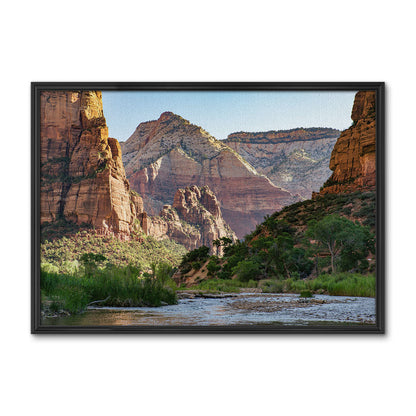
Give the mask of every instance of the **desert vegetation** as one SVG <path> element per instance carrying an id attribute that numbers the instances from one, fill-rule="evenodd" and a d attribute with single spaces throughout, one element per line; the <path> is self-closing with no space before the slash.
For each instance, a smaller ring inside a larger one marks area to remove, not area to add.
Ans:
<path id="1" fill-rule="evenodd" d="M 49 270 L 47 266 L 43 266 L 41 273 L 41 292 L 43 303 L 43 309 L 49 313 L 65 312 L 70 313 L 80 313 L 89 305 L 104 306 L 160 306 L 164 304 L 173 304 L 177 302 L 174 282 L 170 282 L 172 269 L 170 265 L 164 263 L 153 265 L 151 273 L 143 273 L 139 267 L 129 266 L 121 267 L 108 263 L 103 268 L 102 264 L 105 260 L 104 256 L 87 253 L 81 257 L 82 266 L 75 272 L 71 274 L 60 274 Z"/>
<path id="2" fill-rule="evenodd" d="M 234 243 L 225 239 L 213 243 L 224 247 L 224 257 L 209 256 L 209 251 L 203 247 L 188 253 L 183 258 L 178 270 L 183 275 L 205 266 L 207 280 L 201 279 L 194 288 L 207 290 L 228 291 L 250 287 L 260 289 L 264 292 L 277 292 L 300 293 L 307 291 L 332 295 L 375 296 L 375 236 L 371 226 L 375 221 L 375 206 L 374 193 L 363 195 L 326 195 L 319 198 L 294 204 L 271 216 L 267 216 L 262 224 L 242 241 Z"/>
<path id="3" fill-rule="evenodd" d="M 80 257 L 86 253 L 91 253 L 99 255 L 103 255 L 106 259 L 104 265 L 108 263 L 121 267 L 130 265 L 143 270 L 149 270 L 152 263 L 158 263 L 162 260 L 173 266 L 178 265 L 186 251 L 183 246 L 168 239 L 159 241 L 150 236 L 146 236 L 142 234 L 138 234 L 128 241 L 123 241 L 113 236 L 103 236 L 91 230 L 85 231 L 51 240 L 44 240 L 41 246 L 41 262 L 43 266 L 49 265 L 55 273 L 73 273 L 80 265 Z"/>
<path id="4" fill-rule="evenodd" d="M 82 231 L 76 234 L 49 241 L 45 240 L 41 245 L 41 285 L 42 305 L 45 313 L 52 314 L 59 312 L 64 313 L 77 313 L 83 311 L 88 305 L 105 306 L 157 306 L 176 303 L 176 285 L 171 277 L 182 256 L 186 251 L 182 246 L 169 240 L 157 241 L 150 237 L 144 235 L 126 242 L 112 236 L 102 236 L 90 231 Z"/>

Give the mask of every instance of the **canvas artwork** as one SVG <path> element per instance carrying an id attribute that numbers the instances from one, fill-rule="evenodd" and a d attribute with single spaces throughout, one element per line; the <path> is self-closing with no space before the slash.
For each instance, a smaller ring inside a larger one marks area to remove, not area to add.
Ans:
<path id="1" fill-rule="evenodd" d="M 32 87 L 33 133 L 33 221 L 32 332 L 368 332 L 384 332 L 383 156 L 384 88 L 383 83 L 309 84 L 161 84 L 59 84 L 33 83 Z"/>

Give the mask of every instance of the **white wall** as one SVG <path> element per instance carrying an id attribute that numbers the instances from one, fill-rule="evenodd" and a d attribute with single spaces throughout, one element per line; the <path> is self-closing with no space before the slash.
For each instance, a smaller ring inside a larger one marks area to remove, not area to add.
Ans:
<path id="1" fill-rule="evenodd" d="M 415 361 L 414 356 L 414 309 L 415 289 L 413 237 L 414 229 L 415 105 L 414 16 L 410 1 L 285 1 L 205 1 L 127 2 L 73 0 L 69 2 L 43 1 L 4 3 L 2 7 L 1 40 L 1 69 L 3 83 L 0 97 L 1 137 L 1 266 L 2 392 L 0 407 L 6 415 L 75 415 L 94 414 L 107 415 L 136 413 L 149 415 L 284 414 L 340 415 L 409 414 L 413 406 Z M 29 334 L 30 266 L 30 81 L 387 81 L 388 197 L 388 334 L 384 336 L 80 336 L 33 336 Z"/>

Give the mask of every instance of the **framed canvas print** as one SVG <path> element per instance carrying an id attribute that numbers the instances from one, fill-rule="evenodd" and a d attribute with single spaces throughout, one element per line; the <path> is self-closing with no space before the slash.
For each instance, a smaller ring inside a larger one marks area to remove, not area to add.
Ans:
<path id="1" fill-rule="evenodd" d="M 290 333 L 384 333 L 384 82 L 364 83 L 32 83 L 32 333 L 199 333 L 203 332 Z"/>

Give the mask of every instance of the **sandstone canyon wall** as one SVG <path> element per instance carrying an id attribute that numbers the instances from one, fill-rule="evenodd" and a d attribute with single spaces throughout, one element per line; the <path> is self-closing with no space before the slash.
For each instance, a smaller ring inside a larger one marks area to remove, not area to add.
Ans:
<path id="1" fill-rule="evenodd" d="M 300 197 L 272 184 L 269 179 L 259 173 L 239 155 L 229 147 L 216 139 L 200 127 L 192 124 L 181 117 L 170 112 L 164 112 L 158 120 L 141 123 L 129 139 L 122 144 L 123 158 L 127 176 L 133 189 L 143 196 L 145 210 L 155 216 L 166 204 L 173 204 L 176 190 L 193 185 L 200 186 L 208 185 L 220 202 L 223 217 L 235 232 L 239 238 L 252 231 L 265 215 L 279 210 L 284 206 L 297 201 Z"/>
<path id="2" fill-rule="evenodd" d="M 265 175 L 277 186 L 285 189 L 294 194 L 300 194 L 304 199 L 309 199 L 314 191 L 318 191 L 331 174 L 329 163 L 332 150 L 340 134 L 339 130 L 328 128 L 296 128 L 298 129 L 251 133 L 245 132 L 231 133 L 224 142 L 244 158 L 260 173 Z"/>
<path id="3" fill-rule="evenodd" d="M 218 200 L 208 186 L 201 187 L 191 186 L 176 191 L 172 205 L 165 205 L 158 216 L 147 218 L 147 232 L 158 239 L 169 238 L 185 246 L 189 251 L 204 245 L 210 247 L 213 254 L 222 255 L 222 247 L 215 247 L 212 241 L 226 236 L 234 242 L 238 240 L 235 234 L 224 220 L 221 211 Z"/>
<path id="4" fill-rule="evenodd" d="M 91 226 L 106 233 L 113 233 L 121 237 L 128 238 L 134 224 L 134 220 L 143 214 L 143 200 L 136 194 L 131 192 L 122 161 L 120 145 L 117 140 L 108 137 L 108 130 L 103 112 L 101 91 L 42 91 L 40 98 L 41 179 L 41 224 L 54 223 L 63 220 L 81 226 Z"/>
<path id="5" fill-rule="evenodd" d="M 339 193 L 359 191 L 375 191 L 376 185 L 376 122 L 375 91 L 359 91 L 355 97 L 351 117 L 353 121 L 353 126 L 342 132 L 336 143 L 332 152 L 329 166 L 333 173 L 321 190 L 319 194 L 334 193 Z"/>

